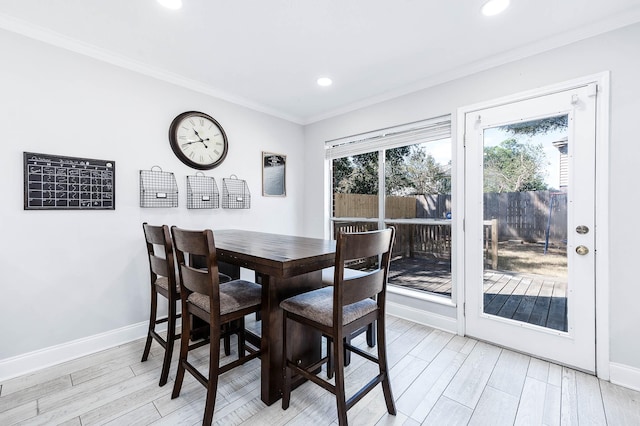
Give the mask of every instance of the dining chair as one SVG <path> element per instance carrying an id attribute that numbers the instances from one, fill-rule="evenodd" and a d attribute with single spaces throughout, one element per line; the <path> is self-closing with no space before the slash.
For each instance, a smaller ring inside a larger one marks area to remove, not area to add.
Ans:
<path id="1" fill-rule="evenodd" d="M 154 226 L 144 222 L 143 226 L 149 263 L 151 290 L 151 301 L 150 316 L 147 336 L 141 362 L 147 361 L 153 339 L 156 340 L 165 350 L 159 385 L 163 386 L 167 383 L 173 348 L 173 342 L 181 337 L 176 331 L 176 320 L 182 316 L 177 312 L 176 305 L 180 300 L 179 287 L 177 283 L 172 242 L 168 225 Z M 165 297 L 168 301 L 168 314 L 166 318 L 157 319 L 158 295 Z M 155 330 L 156 325 L 167 322 L 167 330 L 166 339 Z"/>
<path id="2" fill-rule="evenodd" d="M 181 337 L 180 333 L 176 333 L 177 325 L 177 319 L 182 317 L 177 311 L 176 304 L 180 302 L 180 289 L 177 272 L 175 267 L 173 246 L 168 225 L 154 226 L 144 222 L 143 226 L 149 263 L 151 290 L 151 302 L 148 332 L 141 362 L 145 362 L 148 358 L 153 340 L 157 341 L 165 351 L 159 384 L 159 386 L 163 386 L 167 383 L 173 350 L 173 342 Z M 168 302 L 168 314 L 166 318 L 157 318 L 158 295 L 165 297 Z M 156 325 L 167 322 L 167 335 L 166 339 L 156 331 Z M 225 354 L 230 355 L 230 337 L 225 335 Z M 226 282 L 232 280 L 229 276 L 221 272 L 219 276 L 220 282 Z"/>
<path id="3" fill-rule="evenodd" d="M 209 325 L 209 367 L 207 376 L 201 373 L 188 359 L 190 347 L 189 342 L 190 321 L 183 321 L 183 326 L 178 367 L 171 399 L 179 396 L 186 370 L 207 388 L 203 425 L 210 425 L 213 418 L 217 390 L 218 376 L 252 359 L 259 357 L 261 353 L 260 349 L 247 344 L 247 335 L 251 333 L 245 329 L 245 316 L 249 314 L 259 312 L 261 308 L 261 287 L 254 283 L 239 279 L 220 284 L 214 237 L 212 230 L 194 231 L 184 230 L 173 226 L 171 229 L 178 266 L 182 309 L 183 316 L 195 316 Z M 238 359 L 220 366 L 220 339 L 225 334 L 236 334 L 238 341 Z M 202 256 L 207 260 L 205 268 L 196 268 L 184 260 L 191 255 Z M 220 328 L 227 323 L 228 328 Z"/>
<path id="4" fill-rule="evenodd" d="M 333 285 L 297 295 L 282 301 L 280 305 L 283 311 L 283 364 L 284 368 L 282 408 L 287 409 L 290 403 L 292 382 L 295 375 L 316 383 L 336 396 L 339 426 L 347 425 L 347 411 L 381 382 L 387 410 L 390 414 L 395 415 L 396 411 L 391 389 L 386 354 L 385 331 L 385 312 L 386 290 L 391 253 L 395 235 L 394 227 L 383 230 L 354 233 L 340 233 L 337 238 L 334 277 Z M 332 341 L 331 351 L 335 361 L 335 385 L 317 375 L 320 366 L 328 361 L 328 356 L 309 366 L 304 366 L 289 358 L 290 344 L 287 338 L 287 326 L 292 321 L 317 330 Z M 345 393 L 344 356 L 345 348 L 351 352 L 377 364 L 379 373 L 347 400 Z M 374 321 L 378 322 L 377 333 L 377 357 L 345 341 L 344 337 Z M 366 274 L 349 278 L 345 278 L 345 264 L 352 259 L 374 259 L 376 264 Z"/>

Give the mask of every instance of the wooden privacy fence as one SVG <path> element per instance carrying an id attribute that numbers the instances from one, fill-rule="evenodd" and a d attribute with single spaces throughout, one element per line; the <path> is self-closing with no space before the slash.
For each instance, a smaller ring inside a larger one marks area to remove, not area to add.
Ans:
<path id="1" fill-rule="evenodd" d="M 544 241 L 548 235 L 549 241 L 559 244 L 566 244 L 567 236 L 567 194 L 562 192 L 540 191 L 484 194 L 484 219 L 483 225 L 485 264 L 496 270 L 498 257 L 498 242 L 513 239 L 518 239 L 530 242 Z M 438 194 L 401 197 L 385 197 L 386 222 L 396 227 L 396 241 L 393 252 L 394 256 L 412 257 L 416 255 L 423 256 L 433 256 L 439 259 L 451 260 L 451 229 L 450 222 L 442 221 L 451 210 L 451 194 Z M 378 218 L 378 195 L 349 194 L 335 193 L 334 198 L 334 217 L 355 218 Z M 334 226 L 334 235 L 342 229 L 347 232 L 356 232 L 377 229 L 377 222 L 351 221 L 335 221 Z M 433 222 L 426 223 L 420 220 L 429 219 Z M 411 219 L 417 219 L 414 223 Z"/>
<path id="2" fill-rule="evenodd" d="M 438 194 L 424 195 L 415 195 L 414 197 L 416 201 L 416 217 L 421 218 L 443 219 L 447 217 L 447 214 L 451 212 L 451 194 Z"/>
<path id="3" fill-rule="evenodd" d="M 378 195 L 334 193 L 334 217 L 351 217 L 374 218 L 378 217 Z M 414 197 L 387 196 L 385 199 L 385 205 L 386 217 L 394 219 L 399 218 L 416 218 L 416 201 Z"/>
<path id="4" fill-rule="evenodd" d="M 531 192 L 484 193 L 484 220 L 497 220 L 497 240 L 502 241 L 513 239 L 519 239 L 529 242 L 543 241 L 549 228 L 549 240 L 556 243 L 564 243 L 567 239 L 567 193 L 546 191 L 529 191 Z M 419 218 L 444 219 L 451 210 L 451 194 L 435 194 L 400 197 L 385 197 L 386 219 Z M 334 196 L 334 217 L 359 217 L 374 218 L 378 217 L 378 195 L 349 194 L 337 193 Z"/>
<path id="5" fill-rule="evenodd" d="M 532 191 L 530 192 L 489 193 L 484 193 L 484 219 L 498 219 L 498 239 L 502 241 L 513 239 L 519 239 L 529 242 L 545 241 L 547 229 L 549 229 L 549 240 L 558 243 L 566 243 L 567 237 L 567 194 L 562 192 L 540 191 Z"/>

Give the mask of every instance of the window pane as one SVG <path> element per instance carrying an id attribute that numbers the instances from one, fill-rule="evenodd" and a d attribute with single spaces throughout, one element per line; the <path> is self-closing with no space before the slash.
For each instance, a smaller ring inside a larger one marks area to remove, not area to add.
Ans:
<path id="1" fill-rule="evenodd" d="M 378 218 L 378 193 L 379 189 L 378 174 L 378 152 L 372 152 L 353 156 L 339 158 L 332 160 L 333 172 L 333 217 L 345 217 Z"/>
<path id="2" fill-rule="evenodd" d="M 438 141 L 416 144 L 392 149 L 385 151 L 385 222 L 396 227 L 396 239 L 389 280 L 390 284 L 451 297 L 451 139 L 444 139 Z"/>

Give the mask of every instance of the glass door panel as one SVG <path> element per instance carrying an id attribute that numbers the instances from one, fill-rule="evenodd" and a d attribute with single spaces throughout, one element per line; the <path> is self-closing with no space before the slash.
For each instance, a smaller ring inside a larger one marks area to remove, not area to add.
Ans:
<path id="1" fill-rule="evenodd" d="M 483 130 L 483 150 L 484 262 L 483 313 L 561 331 L 567 332 L 567 199 L 569 169 L 567 127 L 568 115 L 561 115 L 527 122 L 488 128 Z"/>

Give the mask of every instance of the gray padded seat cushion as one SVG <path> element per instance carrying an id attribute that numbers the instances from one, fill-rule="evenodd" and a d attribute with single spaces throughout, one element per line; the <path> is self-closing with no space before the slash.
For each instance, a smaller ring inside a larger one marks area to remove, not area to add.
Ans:
<path id="1" fill-rule="evenodd" d="M 155 284 L 163 289 L 168 292 L 168 277 L 158 276 L 157 280 L 156 280 Z M 176 283 L 176 290 L 179 294 L 180 291 L 180 287 L 179 282 L 176 278 L 177 285 Z"/>
<path id="2" fill-rule="evenodd" d="M 322 282 L 324 286 L 334 285 L 334 279 L 335 269 L 334 267 L 330 267 L 322 270 Z M 353 269 L 345 268 L 343 274 L 345 280 L 359 277 L 367 274 L 367 272 Z"/>
<path id="3" fill-rule="evenodd" d="M 252 282 L 241 280 L 234 280 L 220 285 L 220 314 L 223 315 L 249 307 L 261 304 L 261 286 Z M 210 312 L 209 296 L 199 293 L 191 293 L 187 300 L 191 303 L 205 311 Z"/>
<path id="4" fill-rule="evenodd" d="M 331 286 L 298 295 L 285 300 L 280 304 L 281 308 L 287 311 L 307 318 L 329 327 L 333 327 L 333 287 Z M 343 307 L 343 325 L 348 324 L 365 315 L 377 309 L 377 303 L 372 299 L 366 299 Z"/>

